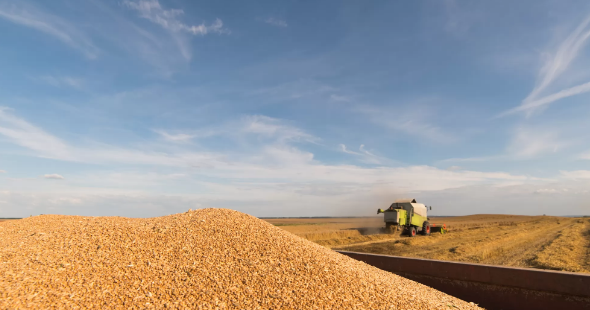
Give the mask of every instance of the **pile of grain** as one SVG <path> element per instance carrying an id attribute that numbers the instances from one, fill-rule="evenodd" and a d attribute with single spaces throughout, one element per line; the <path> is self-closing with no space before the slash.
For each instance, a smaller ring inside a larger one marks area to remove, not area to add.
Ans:
<path id="1" fill-rule="evenodd" d="M 106 309 L 159 308 L 210 309 L 220 308 L 249 309 L 300 309 L 323 308 L 358 309 L 478 309 L 475 305 L 460 300 L 425 286 L 356 261 L 286 232 L 252 216 L 226 209 L 202 209 L 185 213 L 150 219 L 46 215 L 0 223 L 0 309 L 31 308 L 89 308 Z"/>

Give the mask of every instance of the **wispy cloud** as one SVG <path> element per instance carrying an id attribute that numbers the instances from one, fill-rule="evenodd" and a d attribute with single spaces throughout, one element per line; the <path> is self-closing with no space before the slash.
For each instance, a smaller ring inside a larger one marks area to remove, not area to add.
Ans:
<path id="1" fill-rule="evenodd" d="M 266 23 L 274 26 L 281 27 L 288 27 L 288 25 L 286 21 L 278 19 L 271 17 L 270 17 L 263 21 Z"/>
<path id="2" fill-rule="evenodd" d="M 361 106 L 356 108 L 357 111 L 367 115 L 372 122 L 383 127 L 433 142 L 440 143 L 450 143 L 456 141 L 455 137 L 435 124 L 435 120 L 429 116 L 433 113 L 429 109 L 414 107 L 407 109 L 402 108 L 395 110 L 386 110 L 382 108 L 377 108 L 370 106 Z"/>
<path id="3" fill-rule="evenodd" d="M 348 149 L 347 149 L 346 145 L 342 144 L 339 145 L 339 146 L 342 151 L 343 152 L 349 154 L 357 155 L 361 155 L 360 153 L 352 151 Z"/>
<path id="4" fill-rule="evenodd" d="M 538 108 L 540 108 L 561 99 L 580 94 L 590 91 L 590 82 L 589 82 L 573 87 L 572 87 L 544 97 L 530 101 L 527 101 L 520 106 L 516 108 L 509 111 L 509 113 L 525 111 L 523 112 L 531 112 Z"/>
<path id="5" fill-rule="evenodd" d="M 544 121 L 542 125 L 522 125 L 515 128 L 510 132 L 511 136 L 509 141 L 504 151 L 499 154 L 495 155 L 475 157 L 455 158 L 450 158 L 437 161 L 437 164 L 450 163 L 475 163 L 495 161 L 517 161 L 535 158 L 545 155 L 557 153 L 575 145 L 580 140 L 570 133 L 579 131 L 579 126 L 568 126 L 561 124 L 559 128 L 553 124 Z"/>
<path id="6" fill-rule="evenodd" d="M 93 163 L 119 163 L 137 165 L 154 165 L 176 167 L 215 167 L 227 165 L 226 155 L 206 151 L 196 152 L 175 150 L 170 152 L 144 150 L 125 148 L 97 143 L 86 146 L 77 146 L 69 144 L 20 118 L 9 112 L 8 108 L 2 108 L 0 112 L 0 134 L 8 138 L 15 144 L 19 145 L 35 152 L 36 156 L 67 161 Z M 186 133 L 180 133 L 172 134 L 162 130 L 158 131 L 162 136 L 176 142 L 190 138 L 218 136 L 225 136 L 229 138 L 240 139 L 253 135 L 259 139 L 268 156 L 272 157 L 278 154 L 285 154 L 284 150 L 288 148 L 288 143 L 297 142 L 317 143 L 319 139 L 293 126 L 286 124 L 280 120 L 265 116 L 255 115 L 245 117 L 234 123 L 227 124 L 225 128 L 219 128 L 207 129 L 190 134 Z M 241 153 L 238 157 L 244 157 L 245 153 Z"/>
<path id="7" fill-rule="evenodd" d="M 0 187 L 12 194 L 0 193 L 0 200 L 8 201 L 10 205 L 30 205 L 45 201 L 55 201 L 55 207 L 65 207 L 83 200 L 85 208 L 92 208 L 92 201 L 101 206 L 105 204 L 144 206 L 146 201 L 158 206 L 156 215 L 170 213 L 169 203 L 191 203 L 212 206 L 245 206 L 280 205 L 287 207 L 298 205 L 316 206 L 325 205 L 342 211 L 343 206 L 350 207 L 351 212 L 357 212 L 359 201 L 379 206 L 389 202 L 393 196 L 402 196 L 407 192 L 422 193 L 479 185 L 533 184 L 541 181 L 531 177 L 503 172 L 484 172 L 465 170 L 448 170 L 427 166 L 390 167 L 384 165 L 369 167 L 323 163 L 312 152 L 296 147 L 294 142 L 310 140 L 312 136 L 300 129 L 281 120 L 264 116 L 250 116 L 236 121 L 228 131 L 215 131 L 220 136 L 255 136 L 254 140 L 231 144 L 236 148 L 224 149 L 222 153 L 186 150 L 194 145 L 175 145 L 166 152 L 117 147 L 103 144 L 77 145 L 66 143 L 4 109 L 0 115 L 0 133 L 9 141 L 27 148 L 40 156 L 75 162 L 127 164 L 124 172 L 116 171 L 107 175 L 69 174 L 66 182 L 48 182 L 41 187 L 38 179 L 7 183 L 5 179 L 0 179 Z M 363 145 L 352 151 L 342 144 L 341 150 L 362 160 L 381 159 Z M 144 168 L 136 165 L 152 165 L 166 173 L 147 173 Z M 297 214 L 319 215 L 316 209 L 310 208 L 307 212 L 299 208 Z M 38 196 L 27 195 L 31 189 L 36 189 Z M 47 174 L 49 178 L 60 179 L 60 175 Z M 121 215 L 120 208 L 108 211 Z M 38 137 L 52 141 L 49 146 Z M 271 207 L 264 212 L 273 213 Z M 160 201 L 166 197 L 167 203 Z"/>
<path id="8" fill-rule="evenodd" d="M 438 161 L 437 163 L 461 162 L 483 162 L 495 160 L 506 159 L 507 157 L 503 155 L 499 155 L 497 156 L 487 156 L 475 157 L 455 158 L 450 158 Z"/>
<path id="9" fill-rule="evenodd" d="M 2 125 L 0 133 L 15 143 L 28 148 L 45 157 L 76 162 L 106 163 L 110 162 L 135 165 L 142 164 L 176 167 L 202 166 L 211 165 L 214 169 L 200 171 L 201 174 L 230 179 L 287 180 L 291 182 L 308 182 L 312 181 L 351 182 L 360 184 L 387 183 L 406 178 L 420 180 L 420 189 L 446 188 L 474 181 L 492 179 L 524 180 L 528 178 L 504 173 L 488 173 L 469 171 L 454 172 L 423 166 L 400 168 L 365 168 L 354 166 L 327 165 L 315 161 L 313 154 L 290 145 L 287 141 L 296 141 L 312 137 L 297 128 L 280 124 L 279 120 L 261 116 L 246 117 L 243 127 L 244 132 L 275 138 L 252 153 L 244 153 L 245 149 L 237 149 L 223 155 L 213 153 L 176 151 L 172 153 L 159 153 L 113 147 L 104 144 L 100 147 L 82 147 L 70 145 L 32 125 L 2 109 L 0 121 Z M 360 154 L 368 156 L 376 156 L 361 145 L 358 151 L 348 151 L 354 154 Z M 403 188 L 411 188 L 417 184 L 408 182 Z M 39 136 L 52 143 L 48 146 L 46 141 L 40 141 Z M 429 184 L 429 177 L 434 182 Z M 348 150 L 343 145 L 342 150 Z"/>
<path id="10" fill-rule="evenodd" d="M 584 46 L 590 36 L 590 30 L 588 26 L 590 23 L 590 17 L 588 17 L 559 45 L 554 53 L 547 61 L 539 73 L 538 81 L 535 87 L 527 97 L 523 101 L 521 105 L 502 114 L 505 115 L 520 112 L 525 112 L 529 114 L 542 107 L 564 98 L 584 93 L 590 91 L 590 82 L 565 89 L 552 94 L 543 96 L 543 93 L 566 71 L 577 57 L 580 51 Z"/>
<path id="11" fill-rule="evenodd" d="M 171 154 L 160 152 L 136 150 L 101 144 L 84 147 L 71 145 L 35 126 L 22 119 L 17 117 L 4 108 L 0 110 L 0 134 L 8 138 L 15 144 L 19 145 L 35 152 L 36 156 L 67 161 L 93 163 L 120 163 L 146 165 L 154 165 L 184 167 L 208 165 L 212 166 L 218 162 L 215 155 L 205 152 L 196 153 L 192 152 L 184 152 Z"/>
<path id="12" fill-rule="evenodd" d="M 38 80 L 53 86 L 56 87 L 64 87 L 81 88 L 83 85 L 83 81 L 81 78 L 77 78 L 68 76 L 56 76 L 46 75 L 38 78 L 36 79 Z"/>
<path id="13" fill-rule="evenodd" d="M 230 30 L 224 27 L 221 19 L 217 19 L 209 25 L 203 23 L 199 25 L 192 25 L 182 22 L 180 18 L 184 15 L 183 9 L 164 9 L 161 5 L 158 0 L 140 0 L 136 1 L 124 0 L 123 5 L 137 12 L 139 16 L 148 20 L 160 26 L 168 32 L 173 45 L 176 45 L 181 54 L 186 61 L 189 61 L 192 57 L 190 42 L 186 35 L 198 35 L 202 36 L 213 33 L 222 34 L 229 34 Z M 158 63 L 157 57 L 162 57 L 164 55 L 150 56 L 149 50 L 142 50 L 142 53 L 153 62 Z M 144 29 L 142 32 L 146 32 Z"/>
<path id="14" fill-rule="evenodd" d="M 576 179 L 574 180 L 583 179 L 590 179 L 590 170 L 578 170 L 574 171 L 560 171 L 560 173 L 563 178 L 570 179 Z"/>
<path id="15" fill-rule="evenodd" d="M 285 122 L 278 119 L 260 115 L 246 116 L 242 121 L 242 125 L 241 132 L 246 133 L 251 133 L 276 138 L 279 142 L 300 141 L 315 143 L 320 140 L 316 137 L 311 135 L 296 127 L 286 124 Z"/>
<path id="16" fill-rule="evenodd" d="M 473 163 L 495 161 L 509 161 L 531 159 L 543 155 L 555 153 L 562 151 L 573 144 L 573 140 L 563 137 L 567 136 L 558 130 L 550 128 L 540 128 L 536 126 L 518 126 L 512 133 L 511 139 L 504 152 L 497 155 L 476 157 L 458 158 L 451 158 L 438 161 L 439 164 L 446 163 L 455 163 L 466 162 Z"/>
<path id="17" fill-rule="evenodd" d="M 99 53 L 99 49 L 95 46 L 88 36 L 83 33 L 78 27 L 54 15 L 38 10 L 37 8 L 20 1 L 16 2 L 0 3 L 0 17 L 11 22 L 40 31 L 53 37 L 61 41 L 69 46 L 82 52 L 88 58 L 93 59 L 97 57 Z"/>
<path id="18" fill-rule="evenodd" d="M 341 151 L 348 154 L 354 155 L 359 157 L 361 162 L 371 164 L 379 164 L 392 163 L 392 161 L 386 158 L 376 155 L 369 151 L 365 149 L 365 145 L 361 144 L 358 151 L 353 151 L 347 148 L 345 144 L 340 144 L 339 146 Z"/>
<path id="19" fill-rule="evenodd" d="M 204 23 L 197 26 L 186 24 L 179 20 L 180 16 L 184 15 L 184 11 L 180 9 L 173 9 L 165 10 L 160 4 L 158 0 L 144 0 L 134 1 L 124 0 L 123 4 L 139 13 L 141 17 L 149 20 L 172 32 L 184 32 L 196 35 L 205 35 L 210 33 L 227 34 L 231 32 L 228 29 L 224 28 L 222 20 L 217 19 L 211 24 L 207 26 Z"/>
<path id="20" fill-rule="evenodd" d="M 60 180 L 65 179 L 62 175 L 56 174 L 46 174 L 42 176 L 46 179 L 56 179 Z"/>
<path id="21" fill-rule="evenodd" d="M 349 102 L 352 100 L 349 97 L 345 96 L 344 96 L 333 94 L 330 95 L 330 100 L 336 102 Z"/>
<path id="22" fill-rule="evenodd" d="M 0 170 L 0 173 L 6 173 L 6 171 L 4 170 Z"/>
<path id="23" fill-rule="evenodd" d="M 590 151 L 583 153 L 577 156 L 578 159 L 589 160 L 590 160 Z"/>
<path id="24" fill-rule="evenodd" d="M 214 137 L 225 137 L 235 139 L 245 139 L 250 136 L 254 136 L 259 140 L 269 140 L 275 143 L 286 144 L 292 142 L 297 142 L 318 143 L 320 139 L 307 133 L 303 130 L 292 125 L 287 121 L 262 115 L 249 115 L 237 118 L 212 127 L 189 130 L 166 130 L 158 129 L 154 131 L 167 141 L 174 142 L 187 142 L 198 139 Z"/>
<path id="25" fill-rule="evenodd" d="M 167 132 L 163 130 L 155 130 L 153 131 L 157 133 L 165 139 L 165 140 L 173 142 L 187 142 L 191 140 L 196 137 L 196 135 L 183 133 L 175 133 L 177 134 Z"/>
<path id="26" fill-rule="evenodd" d="M 248 92 L 247 95 L 259 96 L 267 100 L 275 102 L 279 101 L 292 100 L 306 98 L 318 97 L 325 99 L 328 93 L 336 91 L 335 88 L 313 80 L 307 79 L 301 79 L 275 86 L 258 89 Z"/>
<path id="27" fill-rule="evenodd" d="M 123 13 L 119 5 L 113 7 L 108 3 L 104 1 L 88 1 L 92 6 L 89 8 L 95 12 L 96 16 L 103 17 L 99 20 L 108 21 L 90 24 L 101 41 L 105 41 L 119 48 L 134 59 L 138 59 L 150 65 L 149 72 L 156 68 L 156 72 L 159 77 L 169 78 L 176 72 L 184 68 L 192 57 L 188 42 L 182 35 L 178 33 L 170 35 L 169 33 L 162 34 L 158 33 L 153 33 L 136 24 L 133 20 Z"/>
<path id="28" fill-rule="evenodd" d="M 550 153 L 555 153 L 561 150 L 570 144 L 570 142 L 560 137 L 559 133 L 555 131 L 536 128 L 520 127 L 516 129 L 515 135 L 511 143 L 508 147 L 508 153 L 519 159 L 527 158 L 531 158 L 541 154 Z"/>
<path id="29" fill-rule="evenodd" d="M 47 133 L 41 129 L 9 113 L 9 108 L 0 108 L 0 135 L 3 135 L 19 145 L 37 152 L 48 157 L 65 158 L 69 158 L 69 153 L 68 146 L 61 140 Z"/>

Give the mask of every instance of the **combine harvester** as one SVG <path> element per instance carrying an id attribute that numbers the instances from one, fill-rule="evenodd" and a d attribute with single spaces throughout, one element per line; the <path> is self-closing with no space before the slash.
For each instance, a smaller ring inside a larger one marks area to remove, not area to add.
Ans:
<path id="1" fill-rule="evenodd" d="M 590 310 L 590 274 L 490 265 L 373 254 L 342 251 L 337 252 L 380 269 L 391 272 L 431 287 L 453 296 L 472 302 L 490 310 L 551 309 Z M 383 213 L 387 229 L 391 232 L 402 229 L 412 238 L 418 233 L 426 235 L 436 231 L 443 233 L 447 231 L 445 224 L 437 225 L 430 223 L 427 214 L 428 208 L 423 204 L 417 203 L 415 199 L 396 200 L 387 210 L 378 209 L 378 214 Z M 457 308 L 451 304 L 446 304 L 450 308 Z"/>
<path id="2" fill-rule="evenodd" d="M 417 233 L 420 233 L 427 236 L 434 232 L 438 232 L 442 234 L 446 233 L 448 231 L 445 224 L 440 224 L 430 223 L 427 214 L 428 208 L 423 204 L 417 203 L 415 199 L 397 199 L 387 210 L 378 209 L 377 214 L 383 213 L 387 231 L 391 232 L 400 230 L 400 226 L 403 230 L 403 233 L 407 233 L 411 237 L 415 237 Z"/>

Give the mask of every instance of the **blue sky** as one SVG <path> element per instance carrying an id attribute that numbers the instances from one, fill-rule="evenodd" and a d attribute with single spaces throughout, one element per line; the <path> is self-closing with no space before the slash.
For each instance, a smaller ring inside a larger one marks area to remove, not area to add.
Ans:
<path id="1" fill-rule="evenodd" d="M 370 215 L 396 198 L 413 197 L 433 207 L 433 214 L 513 213 L 518 214 L 590 214 L 590 104 L 589 46 L 590 4 L 584 1 L 385 1 L 257 2 L 133 0 L 113 1 L 0 1 L 0 217 L 50 213 L 87 215 L 158 216 L 203 207 L 226 207 L 259 216 L 309 216 Z"/>

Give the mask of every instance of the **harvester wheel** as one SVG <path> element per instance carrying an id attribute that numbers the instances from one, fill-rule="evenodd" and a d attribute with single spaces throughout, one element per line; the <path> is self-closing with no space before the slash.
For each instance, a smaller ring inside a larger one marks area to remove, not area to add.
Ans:
<path id="1" fill-rule="evenodd" d="M 410 227 L 409 230 L 409 237 L 415 237 L 416 235 L 416 228 L 414 227 Z"/>
<path id="2" fill-rule="evenodd" d="M 422 234 L 428 236 L 431 234 L 431 227 L 429 222 L 427 221 L 426 220 L 423 224 Z"/>

